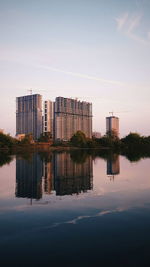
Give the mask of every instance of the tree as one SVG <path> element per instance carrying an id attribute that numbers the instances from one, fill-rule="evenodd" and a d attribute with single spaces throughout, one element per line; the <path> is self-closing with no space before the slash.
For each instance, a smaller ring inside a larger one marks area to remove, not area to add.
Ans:
<path id="1" fill-rule="evenodd" d="M 41 133 L 40 138 L 37 140 L 40 142 L 50 142 L 52 140 L 52 136 L 51 132 L 44 132 L 46 133 Z"/>
<path id="2" fill-rule="evenodd" d="M 112 139 L 113 140 L 119 140 L 118 135 L 117 137 L 116 131 L 112 130 L 111 131 L 107 131 L 106 136 Z"/>
<path id="3" fill-rule="evenodd" d="M 2 133 L 0 133 L 0 148 L 10 148 L 11 147 L 17 142 L 15 138 L 11 137 L 8 133 L 7 135 Z"/>
<path id="4" fill-rule="evenodd" d="M 70 141 L 74 146 L 81 147 L 86 147 L 87 141 L 85 134 L 81 131 L 77 131 L 71 138 Z"/>
<path id="5" fill-rule="evenodd" d="M 32 134 L 26 134 L 24 138 L 19 142 L 22 144 L 30 144 L 34 143 L 33 136 Z"/>
<path id="6" fill-rule="evenodd" d="M 129 134 L 125 137 L 120 140 L 125 144 L 130 145 L 138 145 L 142 143 L 143 139 L 144 138 L 139 135 L 141 134 L 135 133 L 130 132 L 130 134 Z"/>

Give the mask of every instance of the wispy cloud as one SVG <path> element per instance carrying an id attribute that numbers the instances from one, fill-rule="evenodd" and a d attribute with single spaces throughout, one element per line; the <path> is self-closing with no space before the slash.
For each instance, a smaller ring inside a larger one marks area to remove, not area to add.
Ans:
<path id="1" fill-rule="evenodd" d="M 128 13 L 124 13 L 123 15 L 118 18 L 116 18 L 117 26 L 118 30 L 121 30 L 123 28 L 126 23 L 128 19 Z"/>
<path id="2" fill-rule="evenodd" d="M 122 15 L 115 19 L 117 23 L 117 29 L 124 34 L 130 38 L 145 45 L 150 45 L 150 32 L 147 32 L 147 36 L 144 38 L 137 34 L 136 31 L 140 27 L 142 18 L 143 17 L 142 14 L 130 14 L 126 12 L 127 13 L 122 14 Z"/>
<path id="3" fill-rule="evenodd" d="M 131 33 L 140 25 L 140 23 L 142 16 L 141 14 L 137 14 L 139 15 L 134 15 L 128 18 L 128 32 Z"/>
<path id="4" fill-rule="evenodd" d="M 149 42 L 150 40 L 150 30 L 147 34 L 148 38 Z"/>
<path id="5" fill-rule="evenodd" d="M 120 81 L 105 79 L 98 77 L 93 76 L 85 74 L 73 72 L 68 71 L 59 69 L 58 68 L 54 68 L 49 66 L 41 65 L 39 65 L 35 66 L 41 69 L 49 70 L 50 71 L 62 73 L 68 75 L 74 76 L 85 79 L 93 80 L 98 81 L 104 84 L 109 84 L 121 86 L 124 86 L 124 83 L 120 82 Z"/>

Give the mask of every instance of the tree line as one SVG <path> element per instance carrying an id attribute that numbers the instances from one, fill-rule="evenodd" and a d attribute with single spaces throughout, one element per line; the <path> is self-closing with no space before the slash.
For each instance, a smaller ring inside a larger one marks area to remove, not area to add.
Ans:
<path id="1" fill-rule="evenodd" d="M 131 132 L 126 136 L 120 139 L 113 132 L 109 133 L 109 132 L 105 135 L 100 138 L 98 138 L 92 137 L 91 139 L 86 137 L 86 136 L 83 132 L 79 131 L 77 131 L 71 138 L 68 142 L 58 141 L 53 142 L 52 145 L 55 146 L 64 146 L 82 148 L 103 148 L 115 150 L 128 152 L 139 150 L 140 151 L 146 151 L 144 150 L 150 151 L 150 136 L 141 136 L 140 134 Z M 0 148 L 1 150 L 6 149 L 10 150 L 13 147 L 19 145 L 29 145 L 33 143 L 34 141 L 32 135 L 32 134 L 25 135 L 25 137 L 20 141 L 15 138 L 12 137 L 8 134 L 6 134 L 0 133 Z M 49 135 L 44 137 L 43 133 L 37 142 L 48 142 L 52 139 Z"/>

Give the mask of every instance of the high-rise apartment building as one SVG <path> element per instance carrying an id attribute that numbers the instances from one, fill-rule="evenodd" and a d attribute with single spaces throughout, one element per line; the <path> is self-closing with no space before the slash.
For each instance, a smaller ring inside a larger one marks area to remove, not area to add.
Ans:
<path id="1" fill-rule="evenodd" d="M 42 96 L 38 94 L 33 94 L 35 95 L 30 95 L 19 97 L 16 98 L 16 135 L 21 134 L 32 134 L 34 139 L 38 139 L 39 138 L 41 133 L 42 133 Z"/>
<path id="2" fill-rule="evenodd" d="M 54 126 L 55 140 L 70 140 L 70 139 L 73 135 L 75 133 L 79 130 L 85 133 L 86 137 L 92 138 L 92 104 L 87 102 L 82 102 L 75 99 L 64 98 L 62 97 L 57 97 L 55 103 L 54 122 L 55 120 Z"/>
<path id="3" fill-rule="evenodd" d="M 44 113 L 43 128 L 43 133 L 50 133 L 50 134 L 53 139 L 54 133 L 54 102 L 53 102 L 49 100 L 45 101 L 44 102 Z"/>
<path id="4" fill-rule="evenodd" d="M 114 116 L 109 116 L 111 117 L 106 117 L 106 133 L 110 133 L 110 134 L 112 133 L 116 135 L 117 136 L 119 136 L 119 118 Z"/>

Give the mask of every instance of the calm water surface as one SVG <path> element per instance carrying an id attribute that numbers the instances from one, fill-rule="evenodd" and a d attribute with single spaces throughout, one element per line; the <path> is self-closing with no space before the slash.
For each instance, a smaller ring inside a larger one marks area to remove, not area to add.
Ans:
<path id="1" fill-rule="evenodd" d="M 89 156 L 81 151 L 70 153 L 50 153 L 34 154 L 22 157 L 17 156 L 12 158 L 9 164 L 1 163 L 0 172 L 0 260 L 1 266 L 96 266 L 150 266 L 149 254 L 150 246 L 150 159 L 142 159 L 136 162 L 131 162 L 122 156 L 114 155 L 110 155 L 107 157 L 97 157 Z"/>

